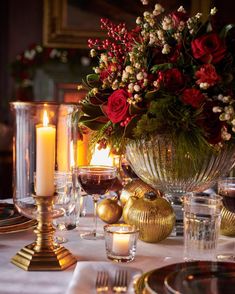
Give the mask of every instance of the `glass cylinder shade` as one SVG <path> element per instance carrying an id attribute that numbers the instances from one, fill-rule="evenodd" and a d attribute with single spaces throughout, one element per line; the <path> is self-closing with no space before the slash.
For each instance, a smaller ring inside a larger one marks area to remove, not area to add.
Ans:
<path id="1" fill-rule="evenodd" d="M 77 123 L 73 118 L 73 112 L 79 109 L 76 104 L 63 104 L 39 102 L 12 102 L 11 107 L 14 113 L 15 120 L 13 144 L 13 164 L 13 187 L 14 191 L 13 198 L 15 204 L 20 213 L 31 218 L 36 218 L 36 209 L 33 194 L 44 196 L 51 196 L 54 192 L 54 171 L 61 171 L 67 172 L 76 167 L 78 134 L 77 129 Z"/>
<path id="2" fill-rule="evenodd" d="M 180 202 L 180 197 L 187 192 L 196 191 L 203 191 L 213 186 L 220 177 L 224 175 L 233 167 L 235 160 L 235 144 L 225 144 L 223 148 L 214 151 L 208 147 L 203 153 L 198 150 L 196 157 L 189 149 L 184 153 L 180 152 L 172 139 L 170 135 L 160 135 L 156 134 L 151 136 L 147 139 L 139 140 L 130 140 L 126 148 L 127 158 L 136 174 L 144 181 L 151 186 L 162 191 L 168 195 L 173 202 Z"/>

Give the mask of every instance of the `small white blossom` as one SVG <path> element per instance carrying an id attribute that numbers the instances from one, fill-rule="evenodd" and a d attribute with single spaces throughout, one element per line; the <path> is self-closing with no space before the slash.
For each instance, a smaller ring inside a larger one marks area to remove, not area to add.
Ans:
<path id="1" fill-rule="evenodd" d="M 139 25 L 143 22 L 142 21 L 141 17 L 137 17 L 136 22 L 137 25 Z"/>
<path id="2" fill-rule="evenodd" d="M 197 13 L 195 16 L 195 18 L 200 19 L 202 17 L 202 13 Z"/>
<path id="3" fill-rule="evenodd" d="M 200 88 L 205 90 L 209 88 L 211 86 L 209 84 L 205 82 L 206 83 L 200 83 L 199 88 L 200 86 Z"/>
<path id="4" fill-rule="evenodd" d="M 164 32 L 161 30 L 157 30 L 157 35 L 159 39 L 160 40 L 164 40 Z"/>
<path id="5" fill-rule="evenodd" d="M 210 11 L 210 15 L 215 15 L 217 12 L 218 11 L 216 7 L 213 7 Z"/>
<path id="6" fill-rule="evenodd" d="M 127 67 L 126 65 L 125 71 L 128 73 L 133 74 L 134 70 L 132 66 L 128 65 Z"/>
<path id="7" fill-rule="evenodd" d="M 140 69 L 141 65 L 141 64 L 137 62 L 137 63 L 134 64 L 135 68 Z"/>
<path id="8" fill-rule="evenodd" d="M 128 79 L 129 75 L 130 74 L 126 71 L 123 71 L 122 76 L 122 81 L 124 81 Z"/>
<path id="9" fill-rule="evenodd" d="M 220 120 L 223 121 L 229 121 L 231 117 L 230 114 L 224 113 L 222 113 L 219 117 Z"/>
<path id="10" fill-rule="evenodd" d="M 171 30 L 173 27 L 173 22 L 171 18 L 167 16 L 165 16 L 162 22 L 162 26 L 163 30 Z"/>
<path id="11" fill-rule="evenodd" d="M 24 56 L 26 59 L 33 60 L 36 54 L 35 50 L 27 50 L 26 52 L 25 50 Z"/>
<path id="12" fill-rule="evenodd" d="M 235 120 L 234 118 L 231 122 L 232 125 L 235 126 Z"/>
<path id="13" fill-rule="evenodd" d="M 142 80 L 144 77 L 143 72 L 139 72 L 136 76 L 137 80 Z"/>
<path id="14" fill-rule="evenodd" d="M 100 57 L 101 61 L 104 61 L 102 62 L 106 63 L 108 62 L 108 58 L 107 54 L 101 53 Z"/>
<path id="15" fill-rule="evenodd" d="M 97 68 L 93 68 L 94 72 L 97 74 L 99 74 L 101 71 L 99 67 L 95 67 Z"/>
<path id="16" fill-rule="evenodd" d="M 91 49 L 90 51 L 90 55 L 91 57 L 95 57 L 97 54 L 96 50 L 95 49 Z"/>
<path id="17" fill-rule="evenodd" d="M 234 110 L 232 106 L 227 106 L 224 108 L 225 112 L 225 113 L 230 114 L 234 114 Z"/>
<path id="18" fill-rule="evenodd" d="M 149 1 L 147 0 L 141 0 L 142 4 L 144 5 L 148 5 L 149 3 Z"/>
<path id="19" fill-rule="evenodd" d="M 212 107 L 214 108 L 212 109 L 214 113 L 221 113 L 222 112 L 222 108 L 218 106 L 214 106 L 216 107 Z"/>
<path id="20" fill-rule="evenodd" d="M 186 11 L 183 6 L 181 6 L 176 10 L 179 12 L 186 13 Z"/>
<path id="21" fill-rule="evenodd" d="M 162 51 L 162 54 L 169 54 L 171 48 L 168 44 L 164 44 Z"/>
<path id="22" fill-rule="evenodd" d="M 154 11 L 153 12 L 154 16 L 156 16 L 164 12 L 164 8 L 159 4 L 157 4 L 159 3 L 155 4 Z"/>
<path id="23" fill-rule="evenodd" d="M 223 140 L 227 141 L 231 139 L 231 133 L 230 135 L 227 131 L 227 128 L 223 127 L 225 128 L 222 128 L 221 136 Z"/>
<path id="24" fill-rule="evenodd" d="M 134 90 L 135 92 L 139 92 L 141 90 L 140 86 L 136 84 L 135 86 L 134 84 Z"/>
<path id="25" fill-rule="evenodd" d="M 119 86 L 118 81 L 119 80 L 115 80 L 112 84 L 112 88 L 113 90 L 117 90 Z"/>
<path id="26" fill-rule="evenodd" d="M 134 85 L 135 84 L 131 83 L 128 85 L 128 89 L 130 93 L 131 91 L 131 94 L 134 90 Z"/>

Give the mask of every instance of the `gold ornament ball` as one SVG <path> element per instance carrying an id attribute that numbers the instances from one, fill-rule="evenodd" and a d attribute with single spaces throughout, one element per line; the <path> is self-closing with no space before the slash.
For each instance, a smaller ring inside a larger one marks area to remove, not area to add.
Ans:
<path id="1" fill-rule="evenodd" d="M 105 199 L 99 202 L 97 209 L 97 213 L 100 219 L 109 224 L 111 224 L 115 223 L 121 218 L 122 214 L 122 207 L 118 204 L 118 200 L 117 199 L 113 199 L 107 198 L 109 199 Z"/>
<path id="2" fill-rule="evenodd" d="M 153 189 L 153 188 L 144 182 L 140 179 L 134 179 L 134 180 L 126 185 L 123 189 L 120 196 L 120 200 L 123 206 L 126 204 L 130 196 L 134 196 L 139 198 L 143 197 L 143 196 L 146 192 L 155 191 L 155 192 L 157 195 L 158 196 L 162 196 L 162 193 L 158 190 Z"/>
<path id="3" fill-rule="evenodd" d="M 235 236 L 235 213 L 231 212 L 224 207 L 223 208 L 221 214 L 221 224 L 220 231 L 222 235 L 233 237 Z"/>

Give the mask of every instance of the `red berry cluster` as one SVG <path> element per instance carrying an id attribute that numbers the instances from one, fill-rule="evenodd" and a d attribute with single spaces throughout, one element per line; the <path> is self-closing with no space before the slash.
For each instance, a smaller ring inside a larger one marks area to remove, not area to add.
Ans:
<path id="1" fill-rule="evenodd" d="M 109 39 L 102 40 L 98 39 L 89 39 L 88 42 L 88 47 L 91 48 L 95 48 L 100 51 L 104 51 L 108 49 L 108 54 L 110 58 L 116 57 L 118 61 L 124 61 L 126 57 L 126 52 L 128 52 L 132 49 L 134 42 L 136 33 L 136 29 L 130 32 L 129 33 L 124 22 L 117 25 L 113 23 L 109 20 L 107 19 L 101 18 L 101 29 L 107 31 L 107 36 L 108 34 Z"/>
<path id="2" fill-rule="evenodd" d="M 120 126 L 123 127 L 127 126 L 131 119 L 130 117 L 127 117 L 125 120 L 120 123 Z"/>

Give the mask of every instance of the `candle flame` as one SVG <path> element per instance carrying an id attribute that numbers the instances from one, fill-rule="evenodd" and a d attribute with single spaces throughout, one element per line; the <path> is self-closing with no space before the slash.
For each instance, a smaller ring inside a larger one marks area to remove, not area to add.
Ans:
<path id="1" fill-rule="evenodd" d="M 91 165 L 102 165 L 113 166 L 113 159 L 111 155 L 110 157 L 110 148 L 108 147 L 105 149 L 98 150 L 98 145 L 96 145 L 95 150 L 92 156 L 92 158 L 90 164 Z"/>
<path id="2" fill-rule="evenodd" d="M 43 125 L 44 127 L 48 126 L 49 122 L 49 120 L 48 115 L 46 110 L 44 110 L 43 117 Z"/>

